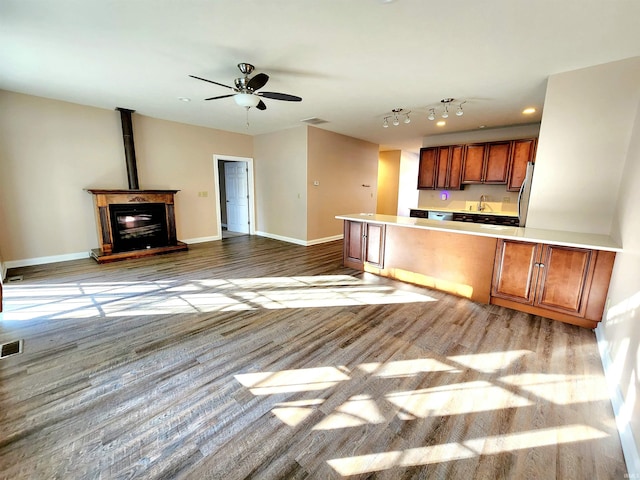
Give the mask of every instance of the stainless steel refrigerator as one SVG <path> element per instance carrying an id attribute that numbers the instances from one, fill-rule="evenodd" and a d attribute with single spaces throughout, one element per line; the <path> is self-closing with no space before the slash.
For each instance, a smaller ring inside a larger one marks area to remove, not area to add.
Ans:
<path id="1" fill-rule="evenodd" d="M 527 214 L 529 205 L 529 198 L 531 190 L 531 185 L 533 174 L 534 165 L 532 162 L 528 162 L 527 165 L 525 177 L 519 192 L 518 199 L 518 210 L 519 226 L 524 227 L 526 223 Z"/>

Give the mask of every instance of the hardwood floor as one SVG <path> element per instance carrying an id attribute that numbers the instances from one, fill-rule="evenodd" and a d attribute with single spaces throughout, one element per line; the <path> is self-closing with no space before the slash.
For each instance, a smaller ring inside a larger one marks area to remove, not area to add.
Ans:
<path id="1" fill-rule="evenodd" d="M 368 275 L 341 266 L 342 242 L 302 247 L 263 238 L 244 236 L 190 247 L 190 251 L 99 266 L 90 259 L 11 270 L 10 275 L 24 275 L 24 280 L 5 284 L 5 310 L 0 326 L 1 343 L 24 338 L 24 353 L 0 360 L 0 479 L 329 479 L 333 478 L 524 479 L 623 479 L 626 472 L 593 331 Z"/>

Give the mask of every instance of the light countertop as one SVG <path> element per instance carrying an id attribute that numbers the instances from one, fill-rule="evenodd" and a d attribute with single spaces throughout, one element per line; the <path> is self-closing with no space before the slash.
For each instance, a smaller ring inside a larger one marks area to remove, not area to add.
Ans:
<path id="1" fill-rule="evenodd" d="M 618 252 L 622 251 L 622 247 L 611 239 L 609 235 L 604 235 L 540 229 L 525 227 L 502 226 L 452 221 L 433 220 L 408 217 L 362 213 L 356 214 L 337 215 L 336 219 L 374 223 L 455 233 L 483 236 L 513 240 L 538 242 L 539 243 L 586 248 L 598 250 Z"/>
<path id="2" fill-rule="evenodd" d="M 516 217 L 518 216 L 517 212 L 513 211 L 493 211 L 488 209 L 483 211 L 473 210 L 467 210 L 444 208 L 439 208 L 417 207 L 415 208 L 411 208 L 411 210 L 429 211 L 442 212 L 448 212 L 464 214 L 481 215 L 505 216 L 512 217 Z"/>

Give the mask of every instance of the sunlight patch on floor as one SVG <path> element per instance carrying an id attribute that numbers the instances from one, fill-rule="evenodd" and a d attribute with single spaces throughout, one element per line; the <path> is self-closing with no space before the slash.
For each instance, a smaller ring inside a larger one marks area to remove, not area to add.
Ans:
<path id="1" fill-rule="evenodd" d="M 339 383 L 350 379 L 350 377 L 336 367 L 320 367 L 295 370 L 287 370 L 272 372 L 261 372 L 238 374 L 234 376 L 242 385 L 249 388 L 254 395 L 266 395 L 282 393 L 323 390 L 336 385 Z"/>
<path id="2" fill-rule="evenodd" d="M 500 380 L 548 401 L 560 405 L 566 405 L 579 402 L 591 402 L 609 399 L 604 380 L 601 376 L 591 375 L 576 375 L 529 373 L 501 377 Z"/>
<path id="3" fill-rule="evenodd" d="M 0 316 L 4 321 L 19 320 L 73 318 L 86 318 L 94 316 L 122 316 L 167 315 L 264 309 L 313 308 L 366 305 L 435 302 L 435 298 L 414 290 L 383 285 L 368 284 L 363 280 L 346 275 L 324 275 L 320 276 L 247 278 L 241 279 L 201 279 L 181 283 L 169 281 L 157 282 L 84 282 L 72 285 L 51 285 L 46 287 L 26 284 L 6 286 L 4 294 L 4 311 Z"/>
<path id="4" fill-rule="evenodd" d="M 606 437 L 606 433 L 586 425 L 568 425 L 557 427 L 471 439 L 460 442 L 420 447 L 397 451 L 382 452 L 328 460 L 328 464 L 339 474 L 343 476 L 356 475 L 391 469 L 395 467 L 405 467 L 420 466 L 437 463 L 455 461 L 475 457 L 481 455 L 489 455 L 525 449 L 590 440 Z"/>
<path id="5" fill-rule="evenodd" d="M 377 362 L 360 364 L 358 368 L 369 374 L 372 374 L 377 377 L 389 378 L 390 377 L 400 377 L 413 376 L 417 374 L 436 372 L 445 372 L 458 373 L 462 371 L 454 366 L 448 365 L 435 359 L 429 358 L 416 359 L 393 361 L 382 363 Z"/>
<path id="6" fill-rule="evenodd" d="M 483 353 L 477 353 L 466 355 L 451 356 L 446 357 L 451 361 L 466 367 L 485 373 L 493 373 L 498 372 L 508 367 L 521 358 L 533 352 L 526 350 L 508 350 L 506 351 Z"/>
<path id="7" fill-rule="evenodd" d="M 531 401 L 493 384 L 487 381 L 475 381 L 465 383 L 449 384 L 431 388 L 389 393 L 384 397 L 402 410 L 418 418 L 425 418 L 433 416 L 460 415 L 471 413 L 533 405 Z"/>

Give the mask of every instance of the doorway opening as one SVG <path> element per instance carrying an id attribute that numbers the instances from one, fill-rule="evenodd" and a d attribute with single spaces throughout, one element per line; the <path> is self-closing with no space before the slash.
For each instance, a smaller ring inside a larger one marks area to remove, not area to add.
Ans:
<path id="1" fill-rule="evenodd" d="M 219 192 L 216 199 L 216 210 L 218 230 L 218 238 L 222 239 L 240 235 L 255 234 L 254 187 L 253 158 L 218 155 L 214 155 L 213 161 L 214 165 L 214 180 Z"/>

